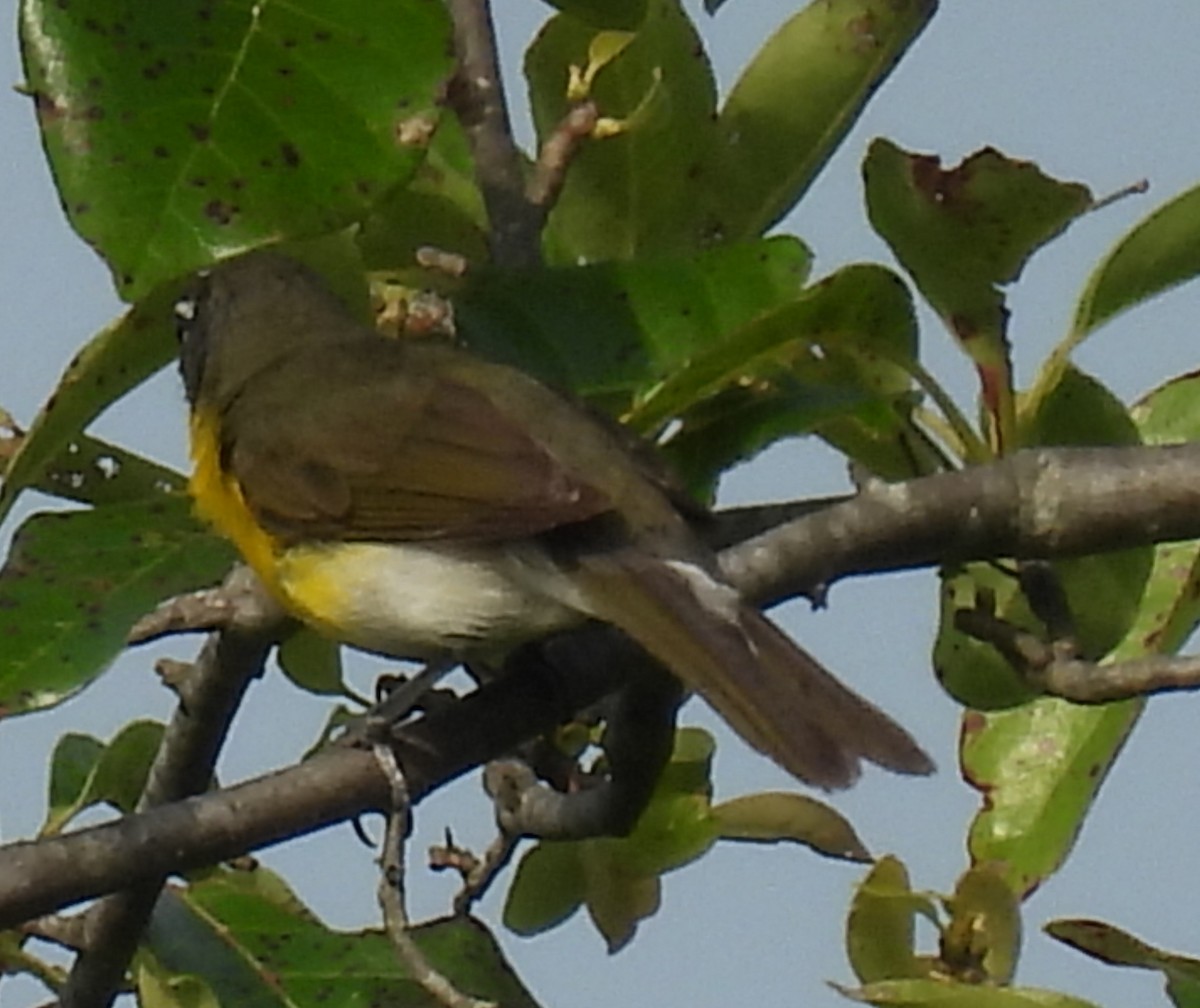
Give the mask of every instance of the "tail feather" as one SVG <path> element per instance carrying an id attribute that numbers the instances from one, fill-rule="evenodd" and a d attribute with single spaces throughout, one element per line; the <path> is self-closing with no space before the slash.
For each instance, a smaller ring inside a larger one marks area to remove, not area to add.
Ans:
<path id="1" fill-rule="evenodd" d="M 572 578 L 595 616 L 624 630 L 691 687 L 700 693 L 743 739 L 801 779 L 826 790 L 847 787 L 857 779 L 863 758 L 897 772 L 921 774 L 932 771 L 933 763 L 906 731 L 880 710 L 848 689 L 758 611 L 742 603 L 733 590 L 693 564 L 665 561 L 629 549 L 583 557 Z"/>

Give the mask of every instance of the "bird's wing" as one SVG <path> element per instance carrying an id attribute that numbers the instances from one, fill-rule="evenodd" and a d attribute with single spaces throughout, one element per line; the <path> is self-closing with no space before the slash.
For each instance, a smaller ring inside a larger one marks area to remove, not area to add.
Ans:
<path id="1" fill-rule="evenodd" d="M 555 455 L 490 396 L 457 380 L 453 370 L 407 368 L 404 348 L 380 340 L 317 349 L 294 356 L 274 370 L 253 379 L 228 409 L 224 424 L 226 465 L 239 483 L 248 505 L 271 532 L 288 540 L 317 538 L 378 541 L 485 540 L 529 536 L 611 511 L 610 496 Z"/>

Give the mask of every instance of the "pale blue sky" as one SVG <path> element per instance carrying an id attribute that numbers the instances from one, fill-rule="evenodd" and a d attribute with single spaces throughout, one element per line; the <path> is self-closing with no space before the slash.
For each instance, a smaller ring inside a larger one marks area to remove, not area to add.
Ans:
<path id="1" fill-rule="evenodd" d="M 1153 207 L 1199 181 L 1200 9 L 1193 0 L 1098 4 L 1089 0 L 950 0 L 880 94 L 798 212 L 783 224 L 815 248 L 819 274 L 852 260 L 889 260 L 862 211 L 858 164 L 870 138 L 881 135 L 952 162 L 987 144 L 1106 194 L 1145 176 L 1152 191 L 1085 218 L 1033 261 L 1009 302 L 1020 374 L 1026 379 L 1065 327 L 1085 277 L 1118 236 Z M 501 937 L 520 975 L 544 1004 L 574 1008 L 689 1006 L 719 1008 L 736 1000 L 825 1008 L 845 1003 L 822 980 L 853 981 L 841 948 L 841 917 L 860 868 L 827 862 L 796 848 L 729 847 L 666 879 L 663 908 L 623 953 L 611 958 L 583 916 L 535 941 Z M 1200 955 L 1200 883 L 1193 868 L 1200 700 L 1176 697 L 1154 701 L 1104 790 L 1069 865 L 1028 904 L 1021 983 L 1063 989 L 1108 1006 L 1164 1003 L 1156 976 L 1104 968 L 1041 937 L 1038 926 L 1056 914 L 1107 918 L 1157 943 Z M 976 801 L 955 773 L 956 710 L 932 682 L 929 657 L 936 592 L 932 575 L 903 575 L 837 585 L 827 611 L 810 615 L 796 604 L 784 610 L 786 625 L 840 674 L 900 718 L 936 756 L 942 771 L 930 781 L 912 781 L 871 771 L 857 789 L 835 799 L 876 853 L 893 851 L 907 862 L 918 887 L 947 891 L 965 863 L 963 833 Z M 27 422 L 73 350 L 117 310 L 104 268 L 66 227 L 49 182 L 25 98 L 0 93 L 3 228 L 0 232 L 1 405 Z M 6 840 L 29 834 L 43 814 L 44 780 L 24 776 L 64 730 L 86 730 L 105 737 L 134 716 L 165 716 L 170 704 L 149 669 L 159 652 L 185 657 L 191 646 L 182 641 L 120 662 L 100 684 L 60 711 L 0 724 L 0 763 L 11 770 L 0 804 L 0 834 Z M 1079 361 L 1127 398 L 1200 363 L 1200 286 L 1193 284 L 1103 329 L 1079 354 Z M 330 923 L 354 927 L 376 920 L 372 855 L 341 829 L 266 855 Z M 270 678 L 256 686 L 222 766 L 222 778 L 234 781 L 294 758 L 316 733 L 324 711 Z M 727 501 L 820 494 L 846 486 L 833 454 L 801 442 L 784 446 L 727 480 Z M 183 459 L 182 398 L 172 375 L 162 376 L 103 420 L 104 433 L 180 466 Z M 699 17 L 725 86 L 762 38 L 796 6 L 779 0 L 731 0 L 715 20 Z M 481 846 L 488 840 L 487 812 L 473 780 L 420 806 L 416 855 L 450 824 L 461 841 Z M 719 796 L 791 786 L 786 776 L 717 729 L 722 743 L 717 770 Z M 925 316 L 926 363 L 962 400 L 971 395 L 971 375 L 936 324 Z M 531 0 L 498 2 L 509 65 L 543 10 Z M 448 904 L 450 882 L 412 869 L 415 912 L 435 914 Z M 0 981 L 4 1005 L 36 1004 L 34 987 Z M 21 80 L 12 37 L 0 54 L 0 81 Z M 714 727 L 714 718 L 693 702 L 685 719 Z M 482 909 L 490 921 L 498 915 L 501 885 Z"/>

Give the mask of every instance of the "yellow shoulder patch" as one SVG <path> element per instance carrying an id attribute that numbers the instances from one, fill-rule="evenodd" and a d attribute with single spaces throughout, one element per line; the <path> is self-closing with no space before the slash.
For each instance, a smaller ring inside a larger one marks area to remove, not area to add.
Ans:
<path id="1" fill-rule="evenodd" d="M 220 462 L 220 447 L 215 418 L 206 411 L 198 409 L 193 412 L 190 423 L 190 442 L 193 470 L 189 483 L 189 491 L 195 503 L 198 516 L 213 525 L 216 530 L 233 542 L 245 560 L 276 595 L 282 596 L 277 570 L 278 544 L 258 523 L 246 503 L 240 486 L 235 478 L 222 470 Z"/>

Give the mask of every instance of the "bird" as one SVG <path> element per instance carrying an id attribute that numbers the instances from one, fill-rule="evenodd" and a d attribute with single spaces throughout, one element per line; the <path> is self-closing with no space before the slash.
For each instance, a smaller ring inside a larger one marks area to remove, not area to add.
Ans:
<path id="1" fill-rule="evenodd" d="M 878 708 L 846 687 L 723 579 L 714 553 L 703 542 L 669 481 L 631 436 L 518 369 L 482 358 L 447 341 L 387 337 L 357 317 L 309 266 L 269 247 L 220 262 L 196 276 L 176 306 L 182 379 L 190 410 L 191 494 L 199 516 L 228 538 L 287 611 L 326 636 L 368 651 L 398 658 L 445 662 L 500 655 L 542 636 L 595 620 L 616 627 L 708 702 L 741 738 L 802 781 L 825 790 L 850 786 L 865 760 L 899 773 L 928 774 L 933 764 L 909 733 Z"/>

